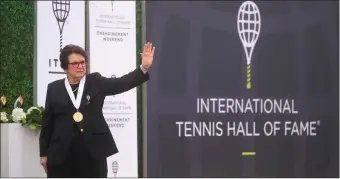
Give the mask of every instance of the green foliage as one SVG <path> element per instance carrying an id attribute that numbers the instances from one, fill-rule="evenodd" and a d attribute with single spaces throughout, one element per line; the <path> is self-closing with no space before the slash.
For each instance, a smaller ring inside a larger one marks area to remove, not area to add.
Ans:
<path id="1" fill-rule="evenodd" d="M 33 3 L 29 3 L 22 1 L 0 1 L 0 20 L 1 24 L 0 37 L 1 37 L 0 44 L 0 96 L 5 95 L 7 98 L 7 106 L 6 111 L 10 114 L 15 101 L 21 94 L 24 100 L 23 108 L 27 108 L 33 105 L 33 52 L 34 18 L 34 10 Z"/>
<path id="2" fill-rule="evenodd" d="M 29 128 L 33 130 L 40 129 L 40 128 L 42 125 L 42 118 L 44 114 L 45 111 L 43 107 L 32 107 L 27 110 L 26 118 L 21 121 L 22 126 L 28 126 Z"/>
<path id="3" fill-rule="evenodd" d="M 30 129 L 35 130 L 40 129 L 42 125 L 42 120 L 44 113 L 45 112 L 44 107 L 31 107 L 26 111 L 19 107 L 17 107 L 14 111 L 13 108 L 11 108 L 11 112 L 13 109 L 13 112 L 14 113 L 8 113 L 1 111 L 0 114 L 0 123 L 19 123 L 23 126 L 29 127 Z"/>

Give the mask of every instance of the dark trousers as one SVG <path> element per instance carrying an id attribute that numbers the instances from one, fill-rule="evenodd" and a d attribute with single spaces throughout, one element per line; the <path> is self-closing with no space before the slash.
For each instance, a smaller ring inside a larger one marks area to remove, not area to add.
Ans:
<path id="1" fill-rule="evenodd" d="M 107 163 L 106 159 L 100 161 L 93 159 L 90 155 L 86 150 L 83 144 L 82 135 L 78 136 L 73 136 L 72 139 L 71 149 L 69 155 L 63 164 L 55 166 L 47 166 L 47 177 L 50 178 L 107 178 Z"/>

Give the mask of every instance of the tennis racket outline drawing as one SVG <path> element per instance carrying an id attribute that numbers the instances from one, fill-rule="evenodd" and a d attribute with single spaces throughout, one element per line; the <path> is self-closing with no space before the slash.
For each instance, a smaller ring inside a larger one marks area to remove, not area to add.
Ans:
<path id="1" fill-rule="evenodd" d="M 65 23 L 69 15 L 71 6 L 70 4 L 71 4 L 70 0 L 52 0 L 52 7 L 53 13 L 57 21 L 59 29 L 60 37 L 60 51 L 62 50 L 63 44 L 63 32 Z"/>
<path id="2" fill-rule="evenodd" d="M 251 1 L 244 1 L 239 8 L 237 18 L 237 27 L 239 36 L 245 51 L 247 63 L 247 76 L 246 85 L 247 89 L 251 89 L 251 62 L 254 49 L 259 37 L 261 29 L 261 17 L 259 9 L 255 2 Z M 254 18 L 252 19 L 249 17 L 253 16 Z M 247 16 L 247 19 L 244 17 Z"/>

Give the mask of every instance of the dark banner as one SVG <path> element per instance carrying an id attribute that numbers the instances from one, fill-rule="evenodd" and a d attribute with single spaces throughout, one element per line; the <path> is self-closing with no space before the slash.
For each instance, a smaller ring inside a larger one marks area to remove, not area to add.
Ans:
<path id="1" fill-rule="evenodd" d="M 197 2 L 173 1 L 146 1 L 146 41 L 151 41 L 156 48 L 155 59 L 147 89 L 147 151 L 147 177 L 339 177 L 339 19 L 339 3 L 335 1 L 309 1 L 304 2 L 292 1 L 221 1 Z"/>

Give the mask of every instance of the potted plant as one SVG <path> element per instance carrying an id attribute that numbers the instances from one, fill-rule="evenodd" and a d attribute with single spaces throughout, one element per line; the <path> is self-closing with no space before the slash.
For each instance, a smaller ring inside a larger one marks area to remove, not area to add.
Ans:
<path id="1" fill-rule="evenodd" d="M 13 109 L 11 114 L 8 114 L 5 109 L 7 106 L 6 101 L 6 97 L 2 96 L 0 102 L 1 100 L 0 109 L 0 120 L 1 124 L 11 124 L 19 126 L 28 127 L 33 130 L 38 131 L 39 131 L 40 128 L 42 123 L 42 119 L 44 112 L 44 108 L 42 107 L 33 106 L 31 107 L 25 112 L 23 108 L 22 107 L 23 103 L 23 99 L 20 95 L 15 102 L 14 105 Z"/>

